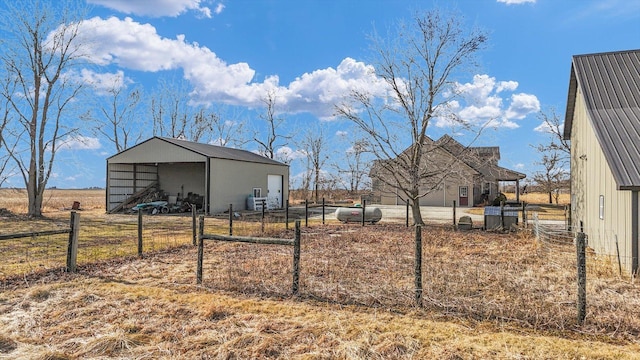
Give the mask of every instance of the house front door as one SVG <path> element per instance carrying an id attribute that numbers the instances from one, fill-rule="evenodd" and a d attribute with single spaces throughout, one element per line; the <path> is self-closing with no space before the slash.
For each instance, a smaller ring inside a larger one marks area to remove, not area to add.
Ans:
<path id="1" fill-rule="evenodd" d="M 466 186 L 460 186 L 459 189 L 459 205 L 462 206 L 468 206 L 468 187 Z"/>

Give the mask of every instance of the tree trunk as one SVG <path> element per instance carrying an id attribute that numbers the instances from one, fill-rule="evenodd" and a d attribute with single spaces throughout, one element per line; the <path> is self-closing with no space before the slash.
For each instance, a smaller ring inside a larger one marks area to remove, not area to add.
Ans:
<path id="1" fill-rule="evenodd" d="M 552 197 L 552 191 L 550 191 L 548 192 L 549 200 L 549 204 L 553 204 Z"/>
<path id="2" fill-rule="evenodd" d="M 414 225 L 420 225 L 424 224 L 421 214 L 420 207 L 420 198 L 411 198 L 412 213 L 414 221 Z"/>

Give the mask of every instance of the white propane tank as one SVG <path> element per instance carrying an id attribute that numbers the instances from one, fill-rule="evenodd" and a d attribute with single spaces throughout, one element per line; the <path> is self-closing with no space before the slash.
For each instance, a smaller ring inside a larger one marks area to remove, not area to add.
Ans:
<path id="1" fill-rule="evenodd" d="M 337 208 L 335 213 L 337 220 L 345 223 L 352 222 L 362 222 L 362 215 L 363 207 L 341 207 Z M 368 222 L 374 224 L 381 220 L 382 216 L 382 212 L 379 208 L 371 206 L 365 206 L 365 222 Z"/>

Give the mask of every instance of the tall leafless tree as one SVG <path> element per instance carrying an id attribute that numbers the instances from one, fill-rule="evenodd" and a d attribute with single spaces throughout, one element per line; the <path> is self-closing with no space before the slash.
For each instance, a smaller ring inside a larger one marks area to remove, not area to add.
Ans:
<path id="1" fill-rule="evenodd" d="M 217 113 L 211 111 L 208 115 L 208 120 L 212 127 L 212 143 L 215 145 L 229 147 L 242 147 L 250 141 L 246 138 L 245 123 L 241 118 L 240 114 L 231 108 L 219 108 Z"/>
<path id="2" fill-rule="evenodd" d="M 564 138 L 564 125 L 552 107 L 546 112 L 540 112 L 538 116 L 542 123 L 542 130 L 549 135 L 547 143 L 540 144 L 534 147 L 541 156 L 540 160 L 536 164 L 542 166 L 542 169 L 533 174 L 533 179 L 548 195 L 549 203 L 553 203 L 554 196 L 557 204 L 560 191 L 571 188 L 569 178 L 570 174 L 567 168 L 569 166 L 571 153 L 570 145 L 570 141 Z"/>
<path id="3" fill-rule="evenodd" d="M 456 89 L 452 85 L 454 77 L 467 67 L 475 65 L 475 54 L 485 46 L 487 38 L 484 32 L 477 30 L 465 31 L 459 15 L 445 13 L 439 10 L 415 13 L 410 24 L 400 23 L 395 32 L 383 37 L 372 35 L 372 48 L 375 57 L 374 66 L 377 77 L 383 81 L 388 90 L 388 97 L 381 99 L 366 89 L 354 90 L 349 100 L 337 106 L 337 114 L 350 120 L 368 135 L 372 151 L 378 159 L 376 163 L 382 175 L 372 180 L 384 182 L 411 201 L 414 224 L 424 224 L 419 206 L 420 199 L 438 187 L 437 181 L 425 189 L 425 182 L 429 179 L 443 179 L 442 173 L 449 169 L 439 169 L 426 163 L 425 156 L 429 149 L 427 130 L 434 118 L 449 116 L 450 120 L 466 126 L 462 121 L 448 112 L 447 108 L 456 97 Z"/>
<path id="4" fill-rule="evenodd" d="M 117 152 L 120 152 L 139 142 L 142 138 L 144 134 L 144 126 L 139 113 L 139 106 L 141 102 L 141 89 L 137 87 L 130 90 L 128 90 L 122 79 L 116 79 L 105 91 L 105 95 L 97 98 L 99 102 L 95 107 L 97 114 L 90 112 L 83 115 L 84 118 L 94 123 L 94 128 L 96 133 L 107 140 L 114 145 Z"/>
<path id="5" fill-rule="evenodd" d="M 80 22 L 84 14 L 83 4 L 79 1 L 66 1 L 56 2 L 23 0 L 4 3 L 5 7 L 0 15 L 2 35 L 4 42 L 0 62 L 4 74 L 0 92 L 8 105 L 12 121 L 10 129 L 4 129 L 2 142 L 23 178 L 28 194 L 28 217 L 42 217 L 43 194 L 51 175 L 56 155 L 63 139 L 77 133 L 78 129 L 70 126 L 66 117 L 74 100 L 79 96 L 83 86 L 69 72 L 83 61 L 83 48 L 78 39 Z M 16 145 L 13 149 L 6 147 L 10 143 L 9 132 Z"/>
<path id="6" fill-rule="evenodd" d="M 267 123 L 267 129 L 263 136 L 260 131 L 255 134 L 254 139 L 259 147 L 259 151 L 262 155 L 271 159 L 276 159 L 276 152 L 278 148 L 287 145 L 287 141 L 291 139 L 291 136 L 280 133 L 284 118 L 277 116 L 277 98 L 276 91 L 268 91 L 262 100 L 265 105 L 265 113 L 260 116 Z"/>
<path id="7" fill-rule="evenodd" d="M 326 162 L 329 158 L 328 153 L 328 143 L 324 129 L 320 126 L 316 127 L 309 128 L 305 134 L 299 146 L 303 149 L 307 156 L 307 172 L 309 180 L 313 176 L 314 199 L 317 204 L 319 200 L 319 188 L 321 181 L 321 173 Z"/>
<path id="8" fill-rule="evenodd" d="M 548 198 L 549 204 L 552 204 L 554 199 L 558 202 L 559 195 L 561 190 L 569 186 L 569 174 L 565 167 L 567 163 L 563 156 L 562 152 L 558 150 L 546 150 L 543 154 L 542 159 L 537 164 L 542 166 L 543 169 L 534 173 L 533 178 L 537 185 L 541 187 L 544 192 L 548 194 Z"/>
<path id="9" fill-rule="evenodd" d="M 538 117 L 543 123 L 543 131 L 549 134 L 549 142 L 542 145 L 541 150 L 550 151 L 558 151 L 561 160 L 568 161 L 571 153 L 570 146 L 570 141 L 564 138 L 564 123 L 561 122 L 560 117 L 556 114 L 555 109 L 551 108 L 546 112 L 540 112 Z"/>
<path id="10" fill-rule="evenodd" d="M 370 165 L 366 156 L 370 151 L 370 146 L 367 140 L 363 139 L 359 139 L 351 142 L 352 144 L 345 152 L 345 156 L 343 161 L 333 164 L 333 166 L 337 171 L 338 176 L 337 183 L 342 184 L 344 188 L 352 194 L 356 194 L 362 187 L 367 185 L 366 183 L 369 166 Z"/>

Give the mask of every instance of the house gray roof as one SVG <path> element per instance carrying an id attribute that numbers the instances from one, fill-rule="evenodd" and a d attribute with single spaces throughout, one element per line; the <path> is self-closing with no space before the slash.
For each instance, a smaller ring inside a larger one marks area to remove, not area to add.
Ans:
<path id="1" fill-rule="evenodd" d="M 444 149 L 454 156 L 460 159 L 469 166 L 480 173 L 487 179 L 498 181 L 514 181 L 524 179 L 527 175 L 501 167 L 497 165 L 500 155 L 499 147 L 466 147 L 450 136 L 445 134 L 435 142 Z"/>
<path id="2" fill-rule="evenodd" d="M 572 62 L 565 120 L 564 135 L 565 139 L 571 140 L 571 131 L 578 87 L 582 90 L 590 122 L 619 189 L 628 190 L 640 188 L 640 50 L 625 51 L 580 55 L 574 56 Z"/>
<path id="3" fill-rule="evenodd" d="M 165 137 L 155 137 L 172 144 L 197 153 L 210 158 L 216 158 L 258 163 L 288 166 L 288 165 L 246 150 L 232 148 L 213 145 Z"/>

